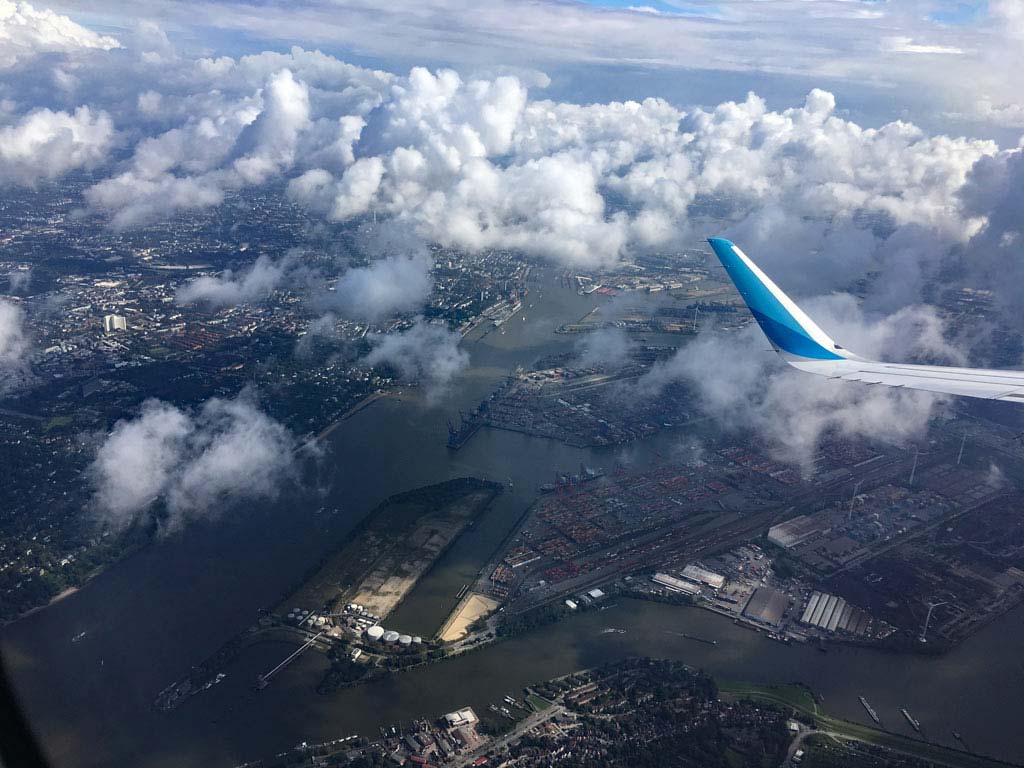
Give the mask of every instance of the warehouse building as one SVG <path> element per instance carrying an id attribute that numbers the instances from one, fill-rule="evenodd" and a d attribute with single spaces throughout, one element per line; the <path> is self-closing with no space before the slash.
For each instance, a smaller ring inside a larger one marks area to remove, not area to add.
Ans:
<path id="1" fill-rule="evenodd" d="M 860 609 L 848 604 L 843 598 L 828 594 L 814 591 L 801 614 L 800 623 L 819 628 L 829 633 L 842 632 L 861 636 L 867 629 L 870 619 L 869 615 Z"/>
<path id="2" fill-rule="evenodd" d="M 700 590 L 700 586 L 692 582 L 674 577 L 663 573 L 656 573 L 652 578 L 653 582 L 672 591 L 685 594 L 692 595 L 699 594 Z"/>
<path id="3" fill-rule="evenodd" d="M 787 549 L 797 545 L 820 533 L 826 532 L 831 529 L 826 520 L 821 516 L 812 517 L 801 515 L 785 522 L 774 526 L 769 529 L 768 536 L 769 541 L 779 546 Z"/>
<path id="4" fill-rule="evenodd" d="M 705 569 L 695 564 L 690 564 L 685 567 L 682 572 L 682 576 L 691 581 L 705 585 L 715 590 L 721 589 L 725 582 L 725 577 L 721 575 Z"/>
<path id="5" fill-rule="evenodd" d="M 772 627 L 779 627 L 785 610 L 788 605 L 788 598 L 786 594 L 771 587 L 761 586 L 754 591 L 743 611 L 743 615 L 753 621 Z"/>

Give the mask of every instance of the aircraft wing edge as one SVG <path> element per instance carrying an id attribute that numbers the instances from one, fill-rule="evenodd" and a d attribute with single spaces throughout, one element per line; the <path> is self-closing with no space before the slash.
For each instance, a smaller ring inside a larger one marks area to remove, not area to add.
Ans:
<path id="1" fill-rule="evenodd" d="M 732 242 L 723 238 L 709 238 L 709 243 L 759 325 L 778 354 L 790 365 L 802 371 L 834 379 L 944 394 L 1024 403 L 1024 371 L 964 368 L 881 362 L 864 359 L 835 342 Z"/>

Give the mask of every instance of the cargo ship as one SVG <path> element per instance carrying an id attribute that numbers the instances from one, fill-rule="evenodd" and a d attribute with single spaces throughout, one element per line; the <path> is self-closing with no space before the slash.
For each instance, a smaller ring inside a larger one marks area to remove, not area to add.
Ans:
<path id="1" fill-rule="evenodd" d="M 862 705 L 865 709 L 869 715 L 876 724 L 880 724 L 880 720 L 875 710 L 863 696 L 858 696 L 859 700 Z"/>
<path id="2" fill-rule="evenodd" d="M 448 431 L 448 438 L 447 447 L 454 450 L 460 450 L 478 430 L 484 425 L 486 420 L 482 409 L 478 408 L 470 414 L 460 413 L 460 423 L 457 427 L 449 418 L 447 423 Z"/>
<path id="3" fill-rule="evenodd" d="M 550 493 L 562 489 L 568 489 L 603 478 L 606 475 L 604 469 L 586 467 L 581 464 L 579 474 L 556 473 L 556 483 L 546 483 L 539 486 L 540 493 Z"/>

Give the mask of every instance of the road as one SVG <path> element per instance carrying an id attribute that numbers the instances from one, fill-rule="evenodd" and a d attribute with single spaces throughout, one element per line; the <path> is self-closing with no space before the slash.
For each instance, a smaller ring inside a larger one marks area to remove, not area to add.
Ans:
<path id="1" fill-rule="evenodd" d="M 818 733 L 816 730 L 809 728 L 801 723 L 798 723 L 799 730 L 789 746 L 786 757 L 782 766 L 792 766 L 796 764 L 793 761 L 796 751 L 802 747 L 801 746 L 806 738 L 813 734 Z"/>
<path id="2" fill-rule="evenodd" d="M 473 761 L 488 752 L 503 750 L 509 743 L 522 737 L 525 733 L 558 715 L 566 711 L 562 704 L 553 704 L 545 710 L 530 715 L 505 734 L 493 740 L 489 740 L 475 750 L 460 756 L 456 761 L 450 764 L 456 768 L 464 768 L 471 765 Z"/>

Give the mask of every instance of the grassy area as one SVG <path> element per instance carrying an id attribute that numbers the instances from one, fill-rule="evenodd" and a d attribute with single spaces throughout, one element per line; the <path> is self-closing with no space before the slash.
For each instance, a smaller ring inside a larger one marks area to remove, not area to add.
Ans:
<path id="1" fill-rule="evenodd" d="M 538 712 L 544 711 L 552 705 L 551 702 L 535 694 L 528 694 L 527 700 L 534 710 Z"/>
<path id="2" fill-rule="evenodd" d="M 61 416 L 55 416 L 50 418 L 44 425 L 44 431 L 48 432 L 53 429 L 66 427 L 73 423 L 73 417 L 69 415 L 63 415 Z"/>
<path id="3" fill-rule="evenodd" d="M 727 694 L 736 698 L 742 698 L 762 700 L 791 707 L 812 716 L 817 716 L 821 713 L 818 705 L 809 689 L 804 686 L 795 684 L 776 686 L 761 686 L 739 682 L 727 681 L 718 683 L 720 693 Z"/>
<path id="4" fill-rule="evenodd" d="M 897 768 L 924 768 L 933 764 L 914 756 L 900 754 L 858 741 L 840 739 L 835 737 L 818 735 L 806 739 L 803 743 L 805 753 L 801 762 L 801 768 Z"/>
<path id="5" fill-rule="evenodd" d="M 818 728 L 845 737 L 899 751 L 954 768 L 994 768 L 1013 764 L 976 755 L 828 715 L 818 705 L 810 691 L 805 687 L 797 685 L 771 686 L 760 686 L 747 683 L 724 682 L 719 684 L 719 692 L 731 696 L 768 702 L 793 709 L 814 718 Z"/>

